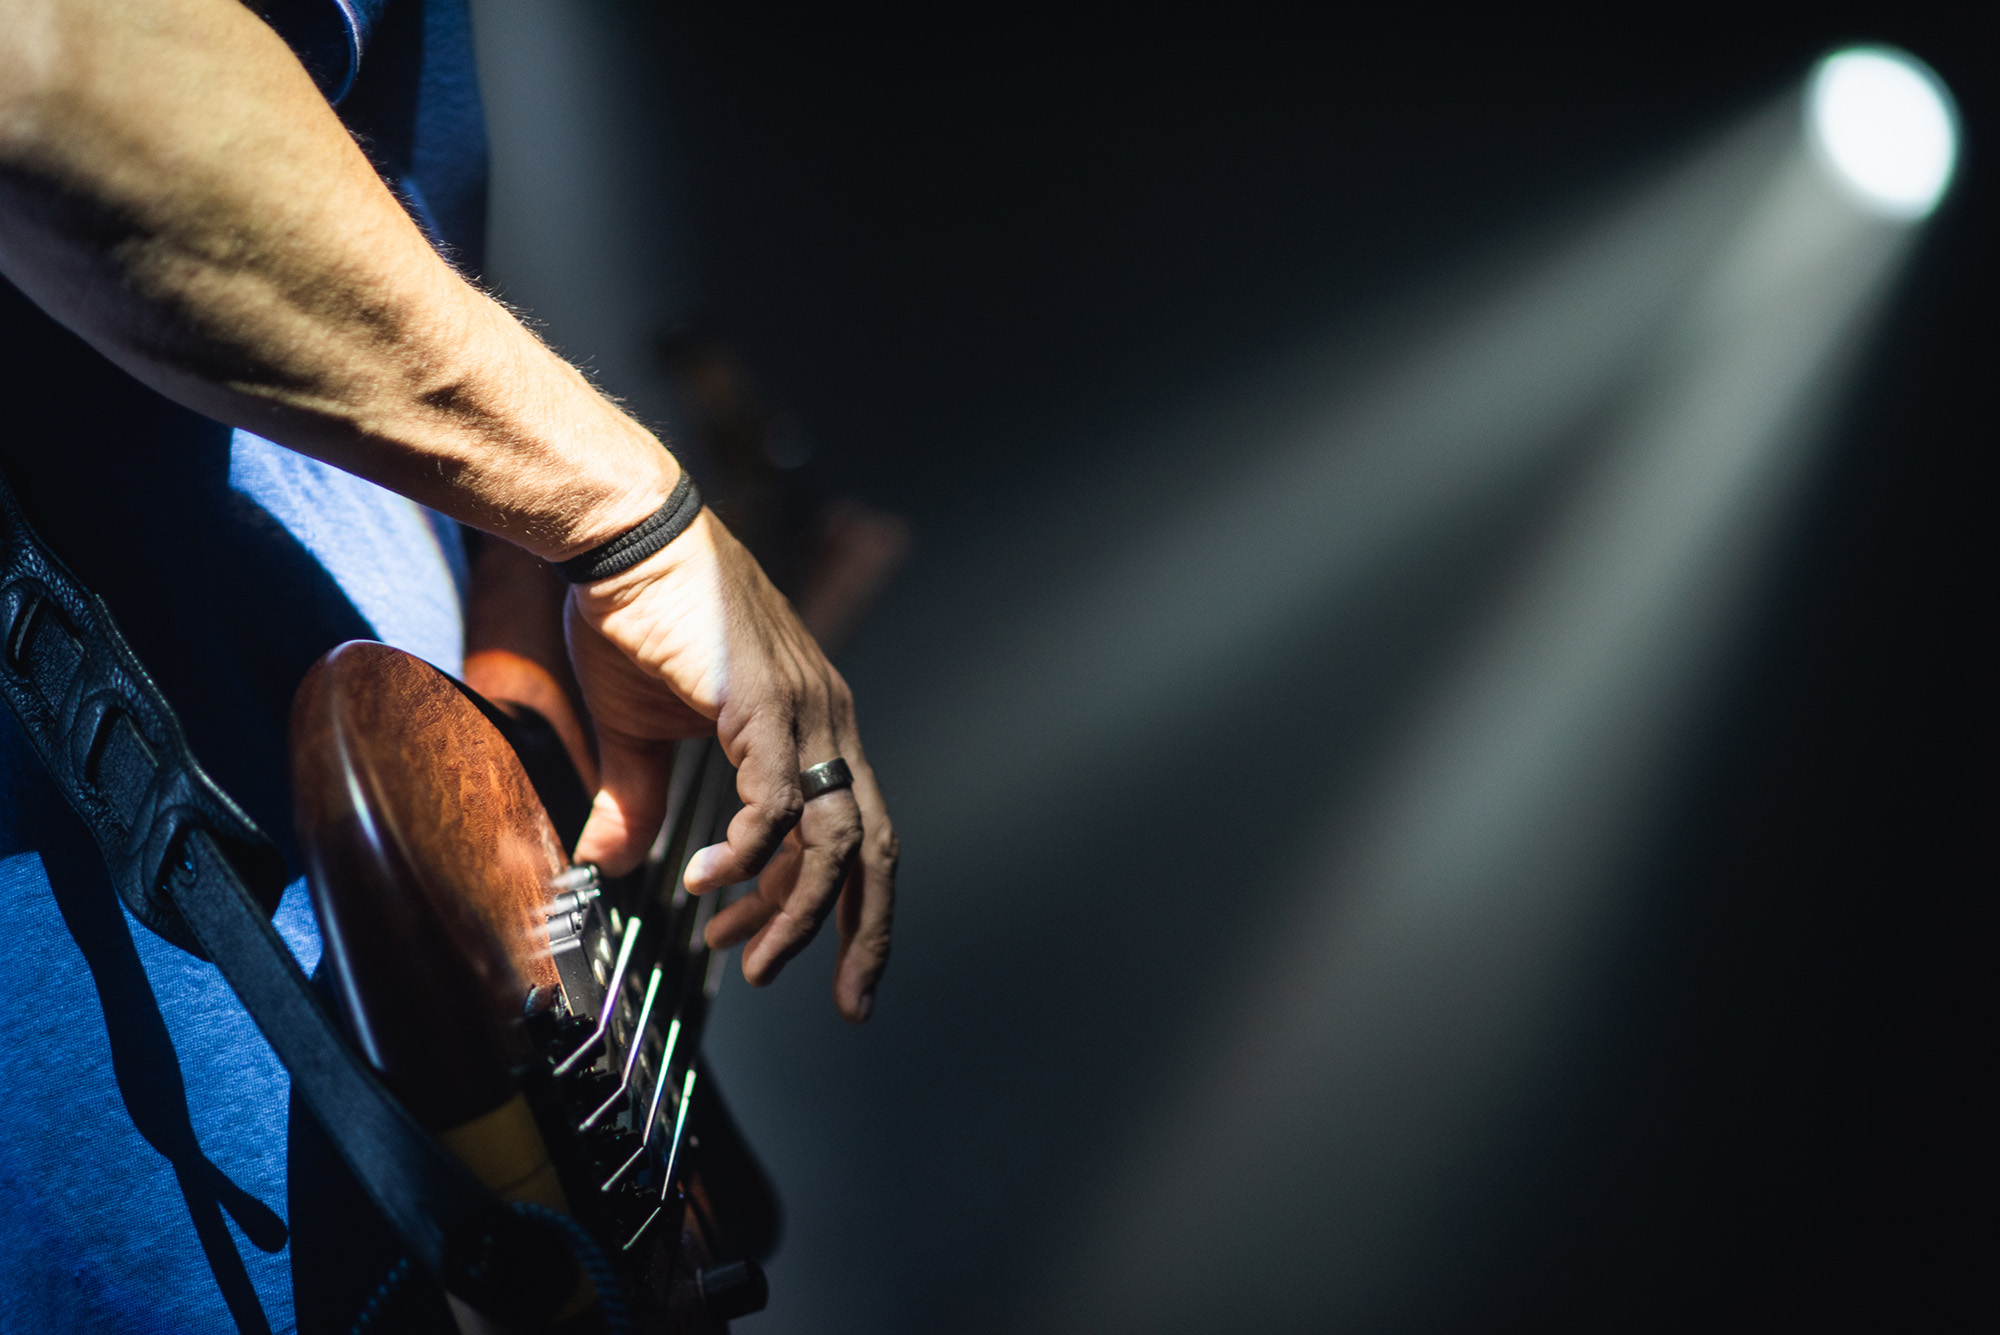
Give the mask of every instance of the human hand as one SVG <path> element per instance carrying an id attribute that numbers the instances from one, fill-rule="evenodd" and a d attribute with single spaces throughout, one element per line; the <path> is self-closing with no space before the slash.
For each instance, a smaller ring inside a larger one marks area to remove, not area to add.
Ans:
<path id="1" fill-rule="evenodd" d="M 569 653 L 598 734 L 601 788 L 575 854 L 617 875 L 638 865 L 664 816 L 672 741 L 713 734 L 736 769 L 743 808 L 731 822 L 725 842 L 698 851 L 687 866 L 686 887 L 697 895 L 762 874 L 756 890 L 713 916 L 706 938 L 717 949 L 746 940 L 742 972 L 753 985 L 767 984 L 813 937 L 837 904 L 841 942 L 834 989 L 837 1007 L 851 1022 L 865 1020 L 887 961 L 898 849 L 893 827 L 859 741 L 848 687 L 754 560 L 711 512 L 704 510 L 687 532 L 633 569 L 573 591 L 568 604 Z M 803 801 L 799 771 L 837 756 L 848 761 L 854 786 Z"/>

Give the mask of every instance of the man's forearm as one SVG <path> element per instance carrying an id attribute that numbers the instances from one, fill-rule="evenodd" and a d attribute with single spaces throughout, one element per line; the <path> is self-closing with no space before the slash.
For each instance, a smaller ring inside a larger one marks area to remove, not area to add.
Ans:
<path id="1" fill-rule="evenodd" d="M 7 0 L 0 8 L 0 270 L 52 314 L 140 378 L 186 405 L 351 470 L 552 559 L 572 555 L 628 528 L 664 501 L 678 470 L 656 441 L 440 258 L 386 188 L 281 39 L 236 0 Z"/>
<path id="2" fill-rule="evenodd" d="M 666 501 L 679 470 L 659 444 L 434 254 L 279 39 L 235 0 L 0 0 L 0 269 L 42 306 L 144 380 L 192 407 L 345 467 L 552 559 L 568 558 L 634 526 Z M 575 855 L 621 873 L 642 860 L 665 814 L 672 740 L 713 733 L 736 770 L 740 809 L 724 843 L 695 853 L 683 878 L 693 894 L 758 877 L 781 844 L 794 851 L 777 874 L 709 920 L 708 941 L 719 949 L 743 941 L 745 977 L 767 982 L 843 903 L 836 997 L 848 1019 L 865 1019 L 888 953 L 897 842 L 862 748 L 847 687 L 747 551 L 705 510 L 685 533 L 632 568 L 582 587 L 566 600 L 570 660 L 595 726 L 601 786 Z M 837 757 L 850 766 L 853 786 L 804 798 L 801 773 Z"/>

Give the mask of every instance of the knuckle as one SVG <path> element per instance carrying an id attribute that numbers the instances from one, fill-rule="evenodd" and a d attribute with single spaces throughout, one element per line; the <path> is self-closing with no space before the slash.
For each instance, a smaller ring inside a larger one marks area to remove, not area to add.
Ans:
<path id="1" fill-rule="evenodd" d="M 805 799 L 795 785 L 769 797 L 762 805 L 773 830 L 781 833 L 796 825 L 801 818 L 805 807 Z"/>
<path id="2" fill-rule="evenodd" d="M 872 865 L 885 870 L 893 870 L 900 860 L 900 839 L 893 827 L 885 824 L 869 832 L 864 843 L 863 856 Z"/>
<path id="3" fill-rule="evenodd" d="M 839 801 L 847 793 L 827 793 L 822 797 L 816 797 L 809 828 L 813 846 L 829 852 L 837 863 L 844 863 L 862 844 L 862 812 L 853 800 Z"/>
<path id="4" fill-rule="evenodd" d="M 839 840 L 834 843 L 834 864 L 844 872 L 862 858 L 862 830 L 857 822 L 852 829 L 842 829 Z"/>
<path id="5" fill-rule="evenodd" d="M 834 904 L 830 901 L 824 903 L 808 901 L 787 912 L 792 928 L 789 938 L 790 949 L 796 951 L 817 937 L 828 919 L 834 915 Z"/>
<path id="6" fill-rule="evenodd" d="M 794 698 L 782 691 L 759 692 L 759 698 L 746 710 L 743 728 L 745 732 L 756 731 L 778 736 L 789 735 L 795 731 L 797 724 Z"/>
<path id="7" fill-rule="evenodd" d="M 872 971 L 878 973 L 886 966 L 892 949 L 891 931 L 886 921 L 878 925 L 863 928 L 855 937 L 851 950 L 859 955 Z"/>
<path id="8" fill-rule="evenodd" d="M 843 815 L 835 818 L 823 832 L 822 844 L 827 850 L 834 865 L 845 866 L 863 846 L 864 833 L 858 816 Z"/>

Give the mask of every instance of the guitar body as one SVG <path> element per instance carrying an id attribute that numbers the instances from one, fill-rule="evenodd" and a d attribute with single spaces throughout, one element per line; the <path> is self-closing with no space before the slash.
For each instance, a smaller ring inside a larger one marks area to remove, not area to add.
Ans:
<path id="1" fill-rule="evenodd" d="M 704 1335 L 763 1304 L 755 1253 L 775 1240 L 775 1198 L 712 1089 L 697 1082 L 699 1029 L 718 974 L 699 941 L 707 906 L 677 888 L 690 843 L 722 809 L 712 760 L 676 785 L 681 800 L 646 870 L 623 884 L 599 887 L 592 869 L 572 868 L 547 808 L 576 809 L 574 790 L 546 803 L 506 734 L 551 729 L 533 710 L 497 708 L 416 658 L 380 644 L 353 641 L 330 652 L 306 677 L 293 704 L 292 753 L 297 825 L 335 992 L 355 1043 L 409 1109 L 501 1197 L 563 1211 L 582 1223 L 619 1270 L 635 1305 L 635 1329 Z M 599 1328 L 593 1291 L 581 1274 L 556 1330 Z M 454 1303 L 466 1331 L 498 1328 Z M 560 741 L 522 753 L 560 756 Z"/>

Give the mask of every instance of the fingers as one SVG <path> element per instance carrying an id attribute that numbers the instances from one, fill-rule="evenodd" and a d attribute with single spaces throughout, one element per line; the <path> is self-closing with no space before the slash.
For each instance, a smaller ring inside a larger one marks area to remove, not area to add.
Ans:
<path id="1" fill-rule="evenodd" d="M 851 743 L 850 765 L 855 775 L 854 789 L 864 829 L 857 862 L 839 899 L 838 922 L 841 943 L 835 970 L 834 997 L 837 1008 L 850 1022 L 861 1023 L 871 1015 L 875 992 L 889 960 L 899 843 L 871 767 L 860 756 L 858 740 Z"/>
<path id="2" fill-rule="evenodd" d="M 809 944 L 833 909 L 855 859 L 862 828 L 857 805 L 850 792 L 840 791 L 816 798 L 808 804 L 798 828 L 798 855 L 792 884 L 769 919 L 744 946 L 742 968 L 746 979 L 759 987 L 772 980 L 787 961 Z"/>
<path id="3" fill-rule="evenodd" d="M 800 819 L 805 805 L 798 784 L 798 741 L 778 709 L 767 709 L 745 727 L 739 737 L 737 790 L 745 805 L 731 821 L 724 842 L 699 850 L 690 860 L 683 879 L 691 893 L 698 894 L 755 877 Z"/>
<path id="4" fill-rule="evenodd" d="M 788 959 L 806 945 L 835 905 L 841 942 L 835 970 L 834 995 L 837 1007 L 850 1022 L 864 1022 L 872 1012 L 874 994 L 888 962 L 899 844 L 874 775 L 852 734 L 845 746 L 856 781 L 851 796 L 864 831 L 855 856 L 847 860 L 839 880 L 822 893 L 815 878 L 814 853 L 810 844 L 820 805 L 850 794 L 828 794 L 809 803 L 802 824 L 782 844 L 750 893 L 717 914 L 705 931 L 711 949 L 724 949 L 748 940 L 743 973 L 754 986 L 769 983 Z"/>
<path id="5" fill-rule="evenodd" d="M 600 724 L 598 730 L 601 775 L 600 787 L 573 856 L 579 862 L 594 862 L 614 877 L 630 872 L 646 855 L 663 819 L 671 771 L 672 743 L 635 738 Z"/>
<path id="6" fill-rule="evenodd" d="M 829 793 L 809 802 L 799 825 L 765 869 L 750 893 L 717 914 L 705 932 L 710 948 L 721 949 L 747 940 L 742 965 L 745 979 L 759 987 L 773 980 L 786 962 L 808 945 L 833 910 L 853 866 L 860 837 L 860 818 L 851 793 Z"/>
<path id="7" fill-rule="evenodd" d="M 768 982 L 838 908 L 841 942 L 835 980 L 836 1003 L 849 1020 L 865 1019 L 887 960 L 897 845 L 874 775 L 862 758 L 846 685 L 754 562 L 716 521 L 705 521 L 706 542 L 671 544 L 644 566 L 572 596 L 571 653 L 591 711 L 622 734 L 604 745 L 604 788 L 579 848 L 613 871 L 637 861 L 661 813 L 666 785 L 665 745 L 634 740 L 692 736 L 712 730 L 735 768 L 742 808 L 730 822 L 724 842 L 698 851 L 686 864 L 685 885 L 696 895 L 761 876 L 750 895 L 718 912 L 706 929 L 712 947 L 744 943 L 743 972 L 754 985 Z M 854 787 L 805 801 L 799 787 L 800 771 L 839 756 L 855 771 Z"/>
<path id="8" fill-rule="evenodd" d="M 822 795 L 805 804 L 800 820 L 761 875 L 753 892 L 717 915 L 707 933 L 711 944 L 720 947 L 748 939 L 742 963 L 744 976 L 759 987 L 772 980 L 787 961 L 808 945 L 832 910 L 856 856 L 861 837 L 859 809 L 851 793 L 842 791 Z"/>
<path id="9" fill-rule="evenodd" d="M 743 897 L 717 912 L 706 927 L 705 940 L 712 950 L 727 949 L 751 938 L 783 906 L 796 883 L 801 850 L 795 837 L 788 837 L 752 887 Z"/>
<path id="10" fill-rule="evenodd" d="M 709 938 L 720 943 L 748 938 L 741 966 L 752 985 L 763 985 L 812 940 L 837 903 L 856 866 L 865 826 L 859 798 L 853 789 L 840 789 L 804 802 L 799 787 L 800 770 L 849 752 L 860 758 L 850 721 L 852 712 L 844 683 L 821 658 L 802 682 L 792 726 L 781 726 L 771 718 L 756 719 L 736 736 L 740 749 L 739 792 L 748 805 L 731 824 L 728 843 L 704 850 L 693 859 L 686 879 L 690 891 L 700 892 L 753 875 L 782 839 L 786 853 L 764 873 L 755 892 L 717 918 Z M 880 968 L 870 970 L 871 951 L 864 951 L 855 971 L 847 1013 L 862 1014 L 862 997 Z"/>

